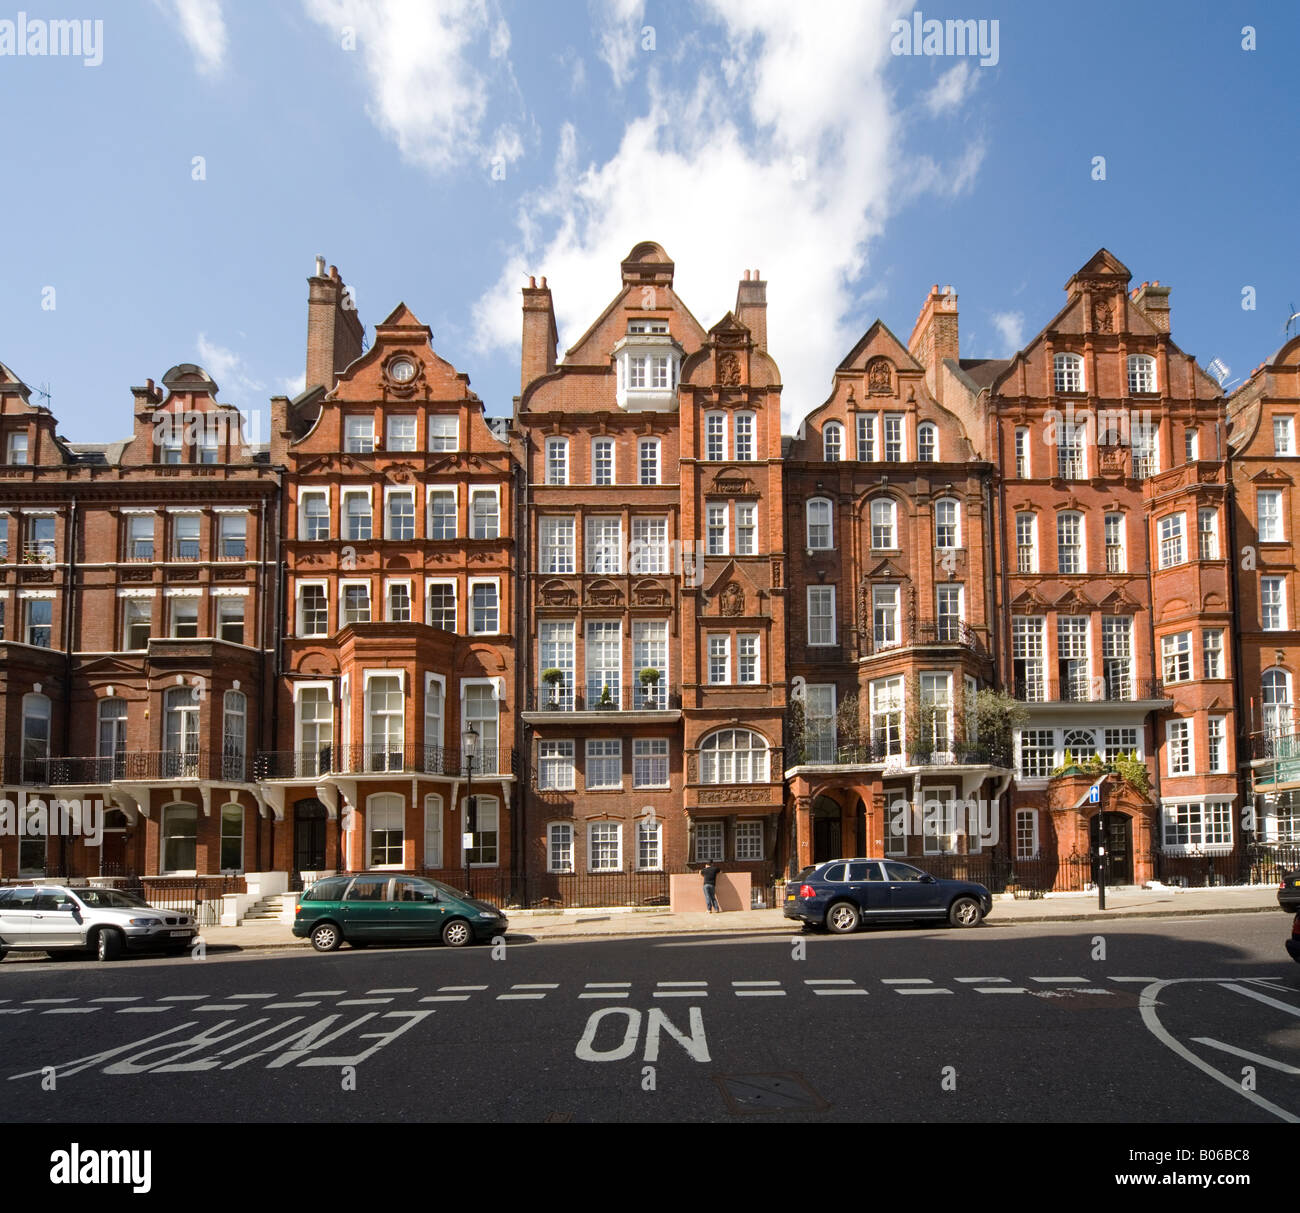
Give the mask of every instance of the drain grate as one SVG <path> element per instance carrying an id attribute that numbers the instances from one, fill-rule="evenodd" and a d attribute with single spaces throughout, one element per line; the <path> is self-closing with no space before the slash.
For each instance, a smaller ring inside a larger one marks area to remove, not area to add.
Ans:
<path id="1" fill-rule="evenodd" d="M 796 1110 L 819 1111 L 831 1106 L 807 1082 L 801 1075 L 793 1073 L 730 1075 L 715 1076 L 715 1080 L 732 1114 L 741 1115 Z"/>

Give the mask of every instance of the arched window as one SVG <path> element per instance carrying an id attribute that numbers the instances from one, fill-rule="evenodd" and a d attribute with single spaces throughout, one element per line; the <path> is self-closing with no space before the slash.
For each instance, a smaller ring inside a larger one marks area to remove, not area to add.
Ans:
<path id="1" fill-rule="evenodd" d="M 1262 680 L 1263 726 L 1269 736 L 1289 735 L 1292 731 L 1292 714 L 1293 716 L 1290 673 L 1277 669 L 1265 670 Z"/>
<path id="2" fill-rule="evenodd" d="M 1064 749 L 1069 752 L 1070 758 L 1074 763 L 1080 763 L 1091 759 L 1097 751 L 1096 736 L 1092 730 L 1080 729 L 1074 729 L 1065 731 L 1064 740 Z"/>
<path id="3" fill-rule="evenodd" d="M 892 498 L 880 497 L 871 501 L 871 549 L 881 549 L 892 550 L 899 547 L 897 529 L 897 504 Z"/>
<path id="4" fill-rule="evenodd" d="M 1083 515 L 1076 512 L 1062 512 L 1057 516 L 1058 530 L 1058 571 L 1064 574 L 1085 573 Z"/>
<path id="5" fill-rule="evenodd" d="M 708 784 L 768 782 L 767 744 L 759 734 L 746 729 L 732 729 L 715 732 L 703 740 L 700 751 L 700 782 Z"/>
<path id="6" fill-rule="evenodd" d="M 119 698 L 107 698 L 98 703 L 98 752 L 100 775 L 101 780 L 121 779 L 125 773 L 127 706 L 125 701 Z"/>
<path id="7" fill-rule="evenodd" d="M 829 499 L 815 498 L 808 501 L 806 506 L 807 524 L 807 548 L 815 550 L 830 550 L 833 546 L 832 504 Z"/>
<path id="8" fill-rule="evenodd" d="M 937 501 L 934 508 L 935 532 L 935 545 L 937 549 L 955 549 L 961 547 L 960 507 L 956 499 L 944 498 Z"/>
<path id="9" fill-rule="evenodd" d="M 837 422 L 829 422 L 824 425 L 823 430 L 824 462 L 839 462 L 843 457 L 843 426 Z"/>
<path id="10" fill-rule="evenodd" d="M 1080 392 L 1084 390 L 1083 371 L 1083 361 L 1081 355 L 1070 353 L 1059 353 L 1054 356 L 1053 368 L 1054 372 L 1054 390 L 1059 393 L 1068 392 Z"/>
<path id="11" fill-rule="evenodd" d="M 200 703 L 194 687 L 174 687 L 167 691 L 164 698 L 164 777 L 197 777 L 199 768 L 198 751 Z"/>
<path id="12" fill-rule="evenodd" d="M 399 867 L 404 866 L 404 820 L 405 802 L 401 796 L 394 794 L 377 794 L 368 797 L 366 804 L 367 842 L 368 866 L 372 868 Z"/>
<path id="13" fill-rule="evenodd" d="M 45 783 L 49 781 L 49 773 L 51 722 L 51 704 L 49 698 L 42 694 L 33 693 L 24 696 L 22 702 L 22 777 L 24 783 Z"/>
<path id="14" fill-rule="evenodd" d="M 243 872 L 244 810 L 240 804 L 232 802 L 221 807 L 220 838 L 220 870 L 224 872 Z"/>
<path id="15" fill-rule="evenodd" d="M 246 730 L 246 698 L 241 691 L 226 691 L 223 697 L 223 727 L 222 778 L 228 780 L 243 781 L 245 777 Z"/>
<path id="16" fill-rule="evenodd" d="M 188 874 L 196 872 L 197 821 L 197 806 L 190 804 L 171 804 L 163 808 L 161 826 L 161 871 L 165 874 Z"/>
<path id="17" fill-rule="evenodd" d="M 1155 360 L 1151 355 L 1135 354 L 1127 358 L 1128 389 L 1130 394 L 1151 393 L 1156 392 L 1156 367 Z"/>
<path id="18" fill-rule="evenodd" d="M 918 461 L 925 462 L 935 462 L 938 458 L 938 432 L 936 424 L 925 422 L 918 426 Z"/>

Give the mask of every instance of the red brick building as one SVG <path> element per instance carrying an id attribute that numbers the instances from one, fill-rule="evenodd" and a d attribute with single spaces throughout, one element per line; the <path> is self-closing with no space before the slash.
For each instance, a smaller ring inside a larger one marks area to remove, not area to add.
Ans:
<path id="1" fill-rule="evenodd" d="M 667 891 L 661 874 L 715 858 L 765 884 L 785 851 L 780 832 L 785 665 L 785 538 L 781 496 L 779 371 L 767 351 L 765 282 L 750 274 L 740 283 L 736 308 L 707 332 L 673 290 L 674 265 L 660 246 L 643 242 L 621 263 L 621 290 L 557 365 L 555 316 L 545 278 L 524 290 L 521 392 L 514 410 L 528 477 L 527 564 L 522 571 L 530 638 L 524 723 L 528 732 L 524 867 L 532 884 L 558 897 L 581 876 L 606 876 L 651 897 Z"/>
<path id="2" fill-rule="evenodd" d="M 0 837 L 0 874 L 7 878 L 56 871 L 85 875 L 200 875 L 254 869 L 271 860 L 265 805 L 253 775 L 253 757 L 274 735 L 267 694 L 278 632 L 274 612 L 280 534 L 278 478 L 232 408 L 217 401 L 217 385 L 199 367 L 185 363 L 133 390 L 131 437 L 102 447 L 71 444 L 58 435 L 55 418 L 7 368 L 0 368 L 0 535 L 0 602 L 5 616 L 0 656 L 0 729 L 4 750 L 3 797 L 32 811 L 55 798 L 102 806 L 106 829 L 99 847 L 76 835 Z"/>
<path id="3" fill-rule="evenodd" d="M 260 759 L 259 776 L 275 822 L 274 868 L 292 873 L 370 868 L 453 874 L 472 864 L 487 893 L 502 896 L 515 851 L 516 638 L 522 620 L 513 571 L 519 559 L 517 520 L 522 502 L 517 464 L 503 427 L 490 425 L 468 379 L 434 352 L 429 329 L 401 304 L 375 329 L 374 342 L 364 354 L 345 284 L 320 264 L 309 284 L 308 390 L 295 400 L 274 399 L 273 460 L 284 467 L 286 506 L 283 666 L 277 693 L 278 744 Z M 473 763 L 462 738 L 473 729 Z"/>

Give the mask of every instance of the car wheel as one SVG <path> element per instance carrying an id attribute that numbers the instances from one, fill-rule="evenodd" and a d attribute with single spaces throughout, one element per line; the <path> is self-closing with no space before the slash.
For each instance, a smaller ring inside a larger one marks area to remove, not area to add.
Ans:
<path id="1" fill-rule="evenodd" d="M 123 944 L 122 937 L 116 930 L 108 929 L 101 929 L 95 936 L 94 946 L 96 958 L 104 962 L 116 960 L 121 953 Z"/>
<path id="2" fill-rule="evenodd" d="M 955 900 L 949 910 L 949 921 L 951 925 L 958 927 L 972 927 L 977 926 L 982 922 L 983 912 L 979 904 L 975 899 L 968 897 L 962 897 Z"/>
<path id="3" fill-rule="evenodd" d="M 315 926 L 310 933 L 310 940 L 314 949 L 319 952 L 330 952 L 336 950 L 343 941 L 342 933 L 336 925 L 330 922 L 326 922 Z"/>
<path id="4" fill-rule="evenodd" d="M 861 916 L 856 906 L 849 902 L 843 901 L 836 903 L 829 908 L 826 915 L 826 925 L 829 930 L 835 933 L 851 933 L 857 930 L 861 921 Z"/>
<path id="5" fill-rule="evenodd" d="M 444 925 L 441 934 L 442 942 L 449 947 L 462 947 L 472 942 L 473 933 L 469 923 L 462 919 L 452 919 Z"/>

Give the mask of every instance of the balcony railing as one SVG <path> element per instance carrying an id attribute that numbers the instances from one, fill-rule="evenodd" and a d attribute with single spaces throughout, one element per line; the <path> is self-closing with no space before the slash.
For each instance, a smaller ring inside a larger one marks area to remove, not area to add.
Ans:
<path id="1" fill-rule="evenodd" d="M 919 766 L 985 765 L 1012 768 L 1011 751 L 998 747 L 953 742 L 946 750 L 904 751 L 897 741 L 890 743 L 880 739 L 862 741 L 841 741 L 835 746 L 813 740 L 806 743 L 802 757 L 795 755 L 795 765 L 865 765 L 882 764 L 914 767 Z"/>
<path id="2" fill-rule="evenodd" d="M 868 632 L 863 642 L 864 651 L 871 654 L 882 653 L 909 646 L 952 646 L 964 649 L 980 657 L 987 657 L 988 649 L 981 633 L 962 620 L 951 618 L 942 618 L 932 621 L 922 621 L 914 624 L 910 630 L 903 626 L 896 626 L 892 639 L 878 638 L 874 631 Z"/>
<path id="3" fill-rule="evenodd" d="M 591 682 L 585 688 L 560 685 L 553 687 L 545 685 L 539 689 L 530 689 L 527 698 L 527 710 L 586 711 L 665 711 L 679 709 L 681 705 L 680 691 L 661 682 L 653 684 L 614 685 Z"/>
<path id="4" fill-rule="evenodd" d="M 1300 734 L 1291 732 L 1281 733 L 1270 730 L 1265 730 L 1251 735 L 1251 758 L 1300 763 Z"/>
<path id="5" fill-rule="evenodd" d="M 423 774 L 459 777 L 466 773 L 466 763 L 460 748 L 407 744 L 389 745 L 373 745 L 327 746 L 311 750 L 260 752 L 253 764 L 254 777 L 259 780 L 294 779 L 315 779 L 333 775 L 378 774 L 382 773 Z M 480 747 L 473 761 L 473 775 L 514 774 L 516 759 L 515 749 L 507 747 Z"/>
<path id="6" fill-rule="evenodd" d="M 213 779 L 240 783 L 247 779 L 248 761 L 242 756 L 205 752 L 179 753 L 170 751 L 152 752 L 133 751 L 110 757 L 80 756 L 42 758 L 9 756 L 4 759 L 4 778 L 6 783 L 49 785 L 100 785 L 118 781 L 127 782 L 182 779 Z"/>
<path id="7" fill-rule="evenodd" d="M 1059 688 L 1060 694 L 1050 696 L 1045 682 L 1017 678 L 1012 685 L 1012 694 L 1015 699 L 1027 702 L 1131 702 L 1165 698 L 1163 680 L 1156 678 L 1135 679 L 1131 678 L 1113 677 L 1104 680 L 1100 687 L 1063 684 Z"/>

